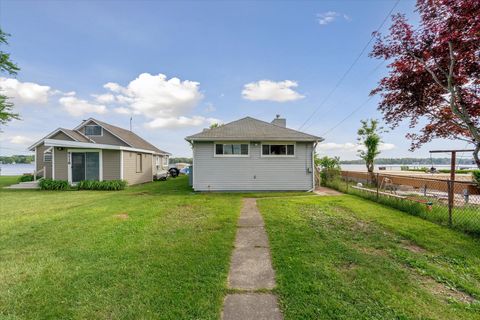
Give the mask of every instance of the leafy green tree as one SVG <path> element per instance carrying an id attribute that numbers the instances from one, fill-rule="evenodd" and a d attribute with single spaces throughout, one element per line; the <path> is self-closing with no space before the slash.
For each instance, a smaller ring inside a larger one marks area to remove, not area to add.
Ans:
<path id="1" fill-rule="evenodd" d="M 219 127 L 221 125 L 218 123 L 212 123 L 209 128 L 211 129 Z"/>
<path id="2" fill-rule="evenodd" d="M 13 112 L 13 103 L 9 102 L 7 97 L 0 92 L 0 125 L 4 125 L 8 122 L 14 119 L 19 119 L 19 115 Z M 0 73 L 5 73 L 9 75 L 16 75 L 20 69 L 15 63 L 10 60 L 10 54 L 0 50 Z M 7 37 L 11 34 L 5 33 L 0 27 L 0 48 L 5 45 L 8 45 Z"/>
<path id="3" fill-rule="evenodd" d="M 326 185 L 327 182 L 332 180 L 339 176 L 340 172 L 340 157 L 330 157 L 326 156 L 319 158 L 315 152 L 314 160 L 315 166 L 320 169 L 320 176 L 322 185 Z"/>
<path id="4" fill-rule="evenodd" d="M 378 120 L 374 119 L 369 119 L 365 120 L 361 120 L 362 127 L 358 130 L 358 143 L 365 148 L 358 151 L 358 156 L 364 160 L 368 171 L 373 181 L 375 181 L 373 172 L 374 170 L 374 163 L 376 158 L 380 153 L 379 147 L 381 142 L 381 134 L 385 132 L 382 127 L 379 126 Z"/>

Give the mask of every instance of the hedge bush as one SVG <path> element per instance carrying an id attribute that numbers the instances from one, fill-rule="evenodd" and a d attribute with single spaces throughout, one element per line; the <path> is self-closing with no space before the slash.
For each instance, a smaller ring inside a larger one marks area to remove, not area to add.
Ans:
<path id="1" fill-rule="evenodd" d="M 29 182 L 34 180 L 34 176 L 31 174 L 23 174 L 23 175 L 19 177 L 18 182 Z"/>
<path id="2" fill-rule="evenodd" d="M 84 181 L 80 181 L 77 185 L 77 189 L 80 190 L 95 190 L 116 191 L 125 189 L 127 182 L 123 180 L 116 180 L 102 181 L 86 180 Z"/>
<path id="3" fill-rule="evenodd" d="M 472 172 L 473 179 L 480 187 L 480 170 L 476 170 Z"/>
<path id="4" fill-rule="evenodd" d="M 68 181 L 62 180 L 42 179 L 39 183 L 39 187 L 43 190 L 66 190 L 70 188 Z"/>

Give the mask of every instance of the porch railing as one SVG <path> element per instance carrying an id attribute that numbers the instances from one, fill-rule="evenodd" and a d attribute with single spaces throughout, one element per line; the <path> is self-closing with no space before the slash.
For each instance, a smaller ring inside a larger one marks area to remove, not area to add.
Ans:
<path id="1" fill-rule="evenodd" d="M 45 165 L 43 168 L 39 170 L 35 170 L 33 174 L 34 180 L 35 181 L 37 181 L 37 175 L 38 177 L 41 172 L 42 174 L 39 180 L 45 177 L 46 169 Z"/>

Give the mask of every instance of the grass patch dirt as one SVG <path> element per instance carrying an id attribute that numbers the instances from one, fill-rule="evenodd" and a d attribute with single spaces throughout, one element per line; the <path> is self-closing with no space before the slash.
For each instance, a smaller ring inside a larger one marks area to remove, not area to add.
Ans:
<path id="1" fill-rule="evenodd" d="M 270 241 L 272 257 L 277 279 L 277 292 L 286 319 L 480 319 L 480 241 L 476 238 L 435 224 L 393 209 L 353 196 L 346 195 L 341 197 L 302 197 L 287 199 L 263 199 L 257 201 L 265 222 Z"/>

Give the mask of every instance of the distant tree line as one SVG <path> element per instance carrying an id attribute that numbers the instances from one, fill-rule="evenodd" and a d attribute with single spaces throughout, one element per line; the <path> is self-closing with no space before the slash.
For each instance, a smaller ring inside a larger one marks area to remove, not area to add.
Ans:
<path id="1" fill-rule="evenodd" d="M 427 158 L 380 158 L 375 160 L 375 164 L 380 165 L 417 165 L 415 164 L 424 165 L 431 165 L 432 163 L 436 165 L 446 165 L 450 164 L 450 158 L 431 158 L 433 159 Z M 365 164 L 365 161 L 361 159 L 357 160 L 344 160 L 340 161 L 340 164 Z M 471 165 L 474 159 L 457 158 L 457 164 Z"/>
<path id="2" fill-rule="evenodd" d="M 193 163 L 193 159 L 191 158 L 181 157 L 177 157 L 175 158 L 170 158 L 169 161 L 170 164 L 181 163 L 186 163 L 191 164 Z"/>
<path id="3" fill-rule="evenodd" d="M 0 156 L 0 163 L 7 164 L 17 163 L 24 164 L 28 164 L 33 162 L 34 160 L 34 156 L 32 155 L 13 155 L 11 156 Z"/>

